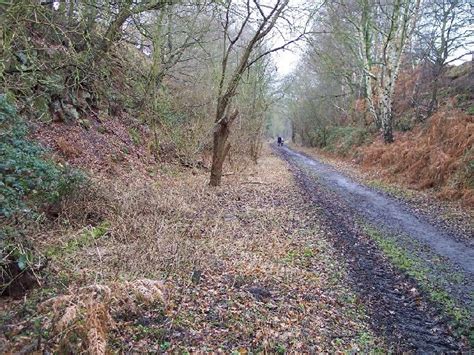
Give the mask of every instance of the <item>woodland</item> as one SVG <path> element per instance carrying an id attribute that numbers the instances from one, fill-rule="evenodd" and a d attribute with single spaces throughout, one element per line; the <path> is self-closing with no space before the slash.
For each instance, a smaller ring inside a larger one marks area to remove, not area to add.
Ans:
<path id="1" fill-rule="evenodd" d="M 217 352 L 237 354 L 260 353 L 377 352 L 469 352 L 474 347 L 474 277 L 470 268 L 474 213 L 474 81 L 472 4 L 465 0 L 350 0 L 328 1 L 283 0 L 0 0 L 0 353 L 87 353 L 94 354 L 144 352 L 171 353 Z M 433 228 L 430 247 L 441 240 L 459 254 L 427 253 L 414 231 L 388 232 L 376 222 L 394 215 L 389 209 L 371 220 L 340 194 L 331 174 L 340 174 L 406 207 Z M 277 137 L 283 138 L 284 147 L 276 146 Z M 354 259 L 365 263 L 359 271 Z"/>

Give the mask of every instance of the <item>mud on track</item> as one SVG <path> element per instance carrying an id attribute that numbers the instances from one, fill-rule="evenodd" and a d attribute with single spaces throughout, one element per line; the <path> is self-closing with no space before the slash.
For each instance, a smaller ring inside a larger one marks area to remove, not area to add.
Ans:
<path id="1" fill-rule="evenodd" d="M 386 338 L 395 351 L 414 350 L 421 352 L 453 352 L 467 349 L 453 336 L 446 319 L 427 299 L 414 280 L 401 272 L 390 263 L 371 238 L 367 237 L 361 226 L 361 221 L 376 225 L 379 230 L 399 237 L 398 243 L 407 240 L 406 249 L 416 253 L 429 261 L 433 255 L 437 262 L 442 262 L 446 274 L 461 273 L 463 281 L 456 286 L 446 280 L 453 297 L 467 308 L 472 310 L 472 302 L 474 262 L 474 251 L 428 223 L 394 200 L 382 193 L 356 183 L 329 166 L 284 147 L 275 148 L 275 152 L 287 161 L 297 181 L 306 194 L 308 201 L 321 210 L 317 217 L 330 234 L 332 243 L 340 251 L 342 260 L 346 263 L 353 286 L 368 310 L 374 330 Z M 414 251 L 411 241 L 423 246 Z M 432 272 L 436 273 L 437 267 L 433 264 Z"/>

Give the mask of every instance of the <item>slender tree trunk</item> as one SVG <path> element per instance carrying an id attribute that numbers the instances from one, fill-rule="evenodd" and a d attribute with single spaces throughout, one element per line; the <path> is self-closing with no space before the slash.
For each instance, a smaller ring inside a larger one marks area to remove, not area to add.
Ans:
<path id="1" fill-rule="evenodd" d="M 68 7 L 67 11 L 68 21 L 71 26 L 74 22 L 74 13 L 76 0 L 69 0 L 68 3 Z"/>
<path id="2" fill-rule="evenodd" d="M 291 120 L 291 131 L 292 129 L 291 135 L 291 139 L 292 143 L 296 143 L 296 128 L 295 124 L 293 120 Z"/>
<path id="3" fill-rule="evenodd" d="M 393 143 L 394 140 L 393 135 L 393 124 L 392 101 L 392 97 L 389 92 L 391 90 L 388 88 L 386 88 L 382 100 L 382 107 L 381 122 L 383 134 L 383 139 L 386 144 Z"/>
<path id="4" fill-rule="evenodd" d="M 227 115 L 217 122 L 214 130 L 213 137 L 213 155 L 211 171 L 210 184 L 212 186 L 220 186 L 221 182 L 223 166 L 226 157 L 231 147 L 231 146 L 227 141 L 230 134 L 230 127 L 238 115 L 238 111 L 234 111 L 230 116 Z"/>
<path id="5" fill-rule="evenodd" d="M 375 81 L 376 86 L 378 78 L 372 73 L 372 40 L 373 42 L 372 24 L 371 7 L 368 0 L 363 1 L 362 23 L 361 34 L 360 32 L 361 48 L 362 52 L 361 55 L 364 67 L 364 93 L 368 111 L 369 111 L 378 130 L 382 127 L 379 111 L 378 113 L 374 101 L 373 83 Z"/>
<path id="6" fill-rule="evenodd" d="M 428 117 L 437 109 L 438 103 L 438 99 L 439 81 L 442 71 L 443 64 L 435 64 L 434 75 L 434 79 L 432 84 L 431 97 L 430 103 L 429 103 L 427 112 L 426 117 Z"/>
<path id="7" fill-rule="evenodd" d="M 231 2 L 227 3 L 226 20 L 224 23 L 224 47 L 222 61 L 222 69 L 219 82 L 217 100 L 216 118 L 215 123 L 213 152 L 210 185 L 213 186 L 219 186 L 221 182 L 223 162 L 231 146 L 226 143 L 230 132 L 230 127 L 238 115 L 237 111 L 230 115 L 228 114 L 231 100 L 235 93 L 244 72 L 254 63 L 264 55 L 268 55 L 270 51 L 265 52 L 252 61 L 250 61 L 250 57 L 258 44 L 272 30 L 281 14 L 288 4 L 288 0 L 284 0 L 276 3 L 271 9 L 268 15 L 264 16 L 259 4 L 255 2 L 262 15 L 262 20 L 255 25 L 256 29 L 252 37 L 243 48 L 240 58 L 236 67 L 231 74 L 227 83 L 226 78 L 227 66 L 230 54 L 238 40 L 245 31 L 252 17 L 252 12 L 247 4 L 247 13 L 236 36 L 232 40 L 229 34 L 229 14 Z"/>
<path id="8" fill-rule="evenodd" d="M 367 109 L 370 114 L 377 129 L 380 130 L 382 127 L 382 122 L 380 110 L 377 110 L 376 105 L 374 101 L 375 96 L 372 81 L 375 81 L 375 85 L 379 85 L 377 81 L 381 78 L 373 79 L 370 74 L 365 74 L 365 100 L 367 104 Z M 365 120 L 366 111 L 364 114 L 364 122 Z"/>
<path id="9" fill-rule="evenodd" d="M 126 21 L 131 15 L 131 10 L 127 7 L 122 9 L 117 16 L 112 22 L 107 29 L 102 40 L 99 45 L 99 51 L 104 52 L 102 53 L 107 53 L 112 45 L 116 39 L 123 25 Z"/>
<path id="10" fill-rule="evenodd" d="M 440 78 L 436 77 L 433 82 L 433 86 L 431 95 L 431 99 L 429 104 L 426 116 L 427 117 L 431 116 L 431 115 L 436 109 L 438 105 L 438 101 L 437 97 L 438 95 L 439 79 Z"/>

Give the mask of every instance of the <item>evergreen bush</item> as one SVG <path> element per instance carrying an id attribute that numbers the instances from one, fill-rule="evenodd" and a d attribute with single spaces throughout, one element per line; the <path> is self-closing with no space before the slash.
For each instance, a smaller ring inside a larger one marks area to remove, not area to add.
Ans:
<path id="1" fill-rule="evenodd" d="M 16 112 L 14 107 L 7 99 L 5 95 L 0 95 L 0 216 L 8 218 L 16 214 L 34 214 L 39 207 L 57 202 L 63 197 L 85 181 L 85 177 L 82 173 L 57 163 L 46 157 L 46 150 L 28 139 L 27 134 L 27 125 Z"/>

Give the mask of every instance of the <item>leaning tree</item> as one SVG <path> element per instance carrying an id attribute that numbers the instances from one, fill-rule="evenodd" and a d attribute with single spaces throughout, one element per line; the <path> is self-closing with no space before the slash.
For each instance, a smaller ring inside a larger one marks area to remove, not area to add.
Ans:
<path id="1" fill-rule="evenodd" d="M 236 93 L 245 71 L 261 59 L 271 53 L 284 49 L 291 44 L 303 38 L 305 31 L 303 30 L 292 38 L 288 40 L 282 37 L 279 44 L 272 45 L 271 39 L 274 34 L 274 30 L 280 26 L 291 22 L 290 13 L 294 10 L 288 4 L 290 0 L 277 0 L 272 3 L 256 0 L 247 0 L 243 3 L 231 0 L 227 0 L 221 5 L 222 15 L 222 53 L 218 83 L 215 116 L 215 125 L 213 135 L 213 151 L 210 181 L 210 186 L 219 186 L 221 182 L 223 165 L 231 146 L 228 141 L 232 124 L 239 115 L 238 110 L 232 108 L 231 102 Z M 238 59 L 233 63 L 231 57 L 234 53 L 238 55 Z M 265 50 L 256 50 L 262 48 L 268 48 Z M 263 46 L 266 42 L 269 46 Z"/>

